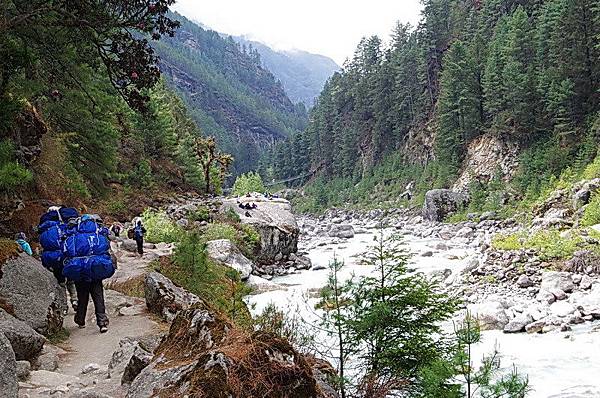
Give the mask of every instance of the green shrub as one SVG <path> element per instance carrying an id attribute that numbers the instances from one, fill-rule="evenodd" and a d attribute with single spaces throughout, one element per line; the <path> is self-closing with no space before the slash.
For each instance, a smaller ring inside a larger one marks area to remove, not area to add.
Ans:
<path id="1" fill-rule="evenodd" d="M 600 194 L 595 194 L 591 199 L 589 204 L 585 207 L 583 215 L 580 221 L 580 225 L 585 226 L 591 226 L 600 223 Z"/>
<path id="2" fill-rule="evenodd" d="M 33 175 L 30 170 L 27 169 L 16 162 L 14 156 L 14 144 L 8 139 L 0 141 L 0 191 L 5 192 L 11 192 L 21 187 L 30 183 L 33 179 Z"/>
<path id="3" fill-rule="evenodd" d="M 249 173 L 242 174 L 237 177 L 234 183 L 232 190 L 232 195 L 237 196 L 242 196 L 252 192 L 257 192 L 261 193 L 266 191 L 261 177 L 258 173 L 254 172 L 247 172 Z"/>
<path id="4" fill-rule="evenodd" d="M 499 250 L 517 250 L 523 247 L 522 241 L 521 243 L 522 237 L 518 234 L 512 234 L 506 235 L 498 234 L 493 237 L 492 242 L 492 247 Z"/>
<path id="5" fill-rule="evenodd" d="M 146 241 L 154 243 L 165 242 L 169 243 L 179 241 L 183 234 L 183 230 L 168 217 L 164 211 L 155 211 L 148 209 L 141 215 L 144 221 L 144 225 L 147 231 L 146 236 Z"/>
<path id="6" fill-rule="evenodd" d="M 582 174 L 582 178 L 585 179 L 591 179 L 595 178 L 600 177 L 600 152 L 594 159 L 584 170 Z"/>
<path id="7" fill-rule="evenodd" d="M 194 221 L 204 221 L 208 222 L 211 221 L 211 217 L 210 210 L 205 206 L 201 206 L 196 209 L 196 210 L 189 213 L 188 218 L 189 220 Z"/>
<path id="8" fill-rule="evenodd" d="M 202 238 L 204 242 L 222 239 L 227 239 L 234 243 L 246 257 L 253 258 L 260 242 L 260 236 L 256 230 L 251 225 L 243 224 L 212 223 L 207 226 L 203 233 Z"/>

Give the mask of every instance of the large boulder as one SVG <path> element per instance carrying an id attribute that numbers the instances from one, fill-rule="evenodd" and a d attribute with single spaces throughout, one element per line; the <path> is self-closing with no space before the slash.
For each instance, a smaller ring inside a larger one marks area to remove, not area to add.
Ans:
<path id="1" fill-rule="evenodd" d="M 297 252 L 298 239 L 300 231 L 295 218 L 291 211 L 291 205 L 287 200 L 276 198 L 269 199 L 261 195 L 256 195 L 249 197 L 245 196 L 238 199 L 228 199 L 224 201 L 221 210 L 223 212 L 232 210 L 239 215 L 241 222 L 247 224 L 252 225 L 258 232 L 260 236 L 260 250 L 257 256 L 257 262 L 265 264 L 271 264 L 288 258 L 290 254 Z M 238 203 L 244 204 L 248 203 L 257 205 L 255 209 L 247 210 L 240 208 Z"/>
<path id="2" fill-rule="evenodd" d="M 32 360 L 38 356 L 42 349 L 46 340 L 44 337 L 33 329 L 26 323 L 15 318 L 0 308 L 0 333 L 3 333 L 10 342 L 17 360 Z"/>
<path id="3" fill-rule="evenodd" d="M 557 290 L 561 290 L 564 292 L 571 292 L 576 287 L 571 277 L 571 273 L 567 272 L 547 271 L 542 274 L 542 279 L 540 288 L 547 291 L 551 292 Z"/>
<path id="4" fill-rule="evenodd" d="M 346 224 L 333 224 L 329 230 L 327 234 L 331 237 L 336 237 L 346 239 L 354 237 L 355 233 L 354 229 L 352 225 Z"/>
<path id="5" fill-rule="evenodd" d="M 38 260 L 25 254 L 21 254 L 17 258 L 9 260 L 1 267 L 0 284 L 0 306 L 16 318 L 26 323 L 37 332 L 47 336 L 61 330 L 63 323 L 63 313 L 67 309 L 65 289 L 61 288 L 52 274 L 44 268 Z"/>
<path id="6" fill-rule="evenodd" d="M 108 366 L 108 374 L 109 378 L 115 378 L 120 379 L 121 384 L 130 384 L 136 376 L 140 373 L 143 368 L 149 364 L 155 350 L 160 342 L 159 336 L 144 336 L 146 337 L 134 338 L 126 337 L 119 342 L 119 348 L 113 354 Z"/>
<path id="7" fill-rule="evenodd" d="M 251 334 L 237 329 L 225 317 L 203 305 L 199 305 L 180 312 L 172 323 L 169 333 L 159 346 L 151 363 L 140 372 L 131 385 L 127 395 L 128 398 L 142 398 L 162 396 L 179 396 L 224 398 L 231 397 L 264 397 L 271 396 L 295 398 L 313 397 L 318 398 L 326 397 L 318 387 L 310 366 L 304 356 L 298 353 L 287 341 L 266 333 L 256 332 Z"/>
<path id="8" fill-rule="evenodd" d="M 159 273 L 152 272 L 146 275 L 144 282 L 144 290 L 147 308 L 152 312 L 160 316 L 165 320 L 169 322 L 173 320 L 179 311 L 189 308 L 193 305 L 202 301 L 197 296 L 174 284 L 171 280 Z"/>
<path id="9" fill-rule="evenodd" d="M 429 191 L 426 193 L 422 213 L 423 218 L 430 221 L 442 221 L 449 215 L 463 208 L 468 202 L 468 195 L 460 192 L 456 192 L 448 189 L 435 189 Z"/>
<path id="10" fill-rule="evenodd" d="M 221 239 L 207 242 L 207 252 L 209 257 L 218 262 L 239 272 L 242 280 L 247 280 L 249 277 L 253 269 L 253 263 L 241 253 L 241 252 L 229 239 Z"/>
<path id="11" fill-rule="evenodd" d="M 18 388 L 17 365 L 14 352 L 8 339 L 0 332 L 0 389 L 2 397 L 11 398 L 16 398 L 18 395 Z"/>
<path id="12" fill-rule="evenodd" d="M 488 302 L 468 305 L 468 311 L 474 318 L 478 319 L 482 331 L 483 330 L 503 330 L 509 322 L 509 319 L 502 304 L 496 301 L 492 301 Z"/>

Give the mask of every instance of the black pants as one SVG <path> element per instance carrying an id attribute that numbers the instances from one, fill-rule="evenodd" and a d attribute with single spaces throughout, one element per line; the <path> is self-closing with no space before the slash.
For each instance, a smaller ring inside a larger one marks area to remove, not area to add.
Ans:
<path id="1" fill-rule="evenodd" d="M 137 250 L 138 254 L 143 255 L 143 238 L 137 238 L 136 240 L 137 246 Z"/>
<path id="2" fill-rule="evenodd" d="M 51 269 L 60 286 L 67 289 L 68 295 L 71 302 L 78 300 L 77 294 L 74 282 L 65 278 L 62 274 L 62 269 L 59 270 L 55 269 Z"/>
<path id="3" fill-rule="evenodd" d="M 102 281 L 85 282 L 75 282 L 76 287 L 79 300 L 79 304 L 77 310 L 74 321 L 80 326 L 84 326 L 86 321 L 86 314 L 90 296 L 94 304 L 97 326 L 99 327 L 108 326 L 109 321 L 106 314 Z"/>

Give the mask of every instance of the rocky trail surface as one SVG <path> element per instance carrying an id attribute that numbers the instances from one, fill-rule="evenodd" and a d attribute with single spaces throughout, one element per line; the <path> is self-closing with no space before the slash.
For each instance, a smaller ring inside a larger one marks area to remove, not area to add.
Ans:
<path id="1" fill-rule="evenodd" d="M 126 397 L 126 387 L 121 386 L 121 375 L 110 371 L 114 364 L 113 355 L 127 338 L 157 340 L 165 328 L 156 317 L 148 312 L 144 299 L 123 294 L 105 287 L 106 309 L 110 319 L 109 333 L 100 334 L 95 324 L 93 303 L 89 302 L 86 328 L 80 329 L 73 321 L 73 312 L 71 308 L 64 321 L 64 327 L 70 336 L 65 341 L 54 345 L 47 343 L 43 349 L 42 354 L 33 365 L 38 370 L 32 370 L 26 381 L 19 383 L 19 397 L 112 397 Z M 147 246 L 145 255 L 141 258 L 127 248 L 129 242 L 125 241 L 113 246 L 118 259 L 119 268 L 115 274 L 105 285 L 112 286 L 142 277 L 147 273 L 150 263 L 161 256 L 170 254 L 171 247 L 163 244 Z"/>

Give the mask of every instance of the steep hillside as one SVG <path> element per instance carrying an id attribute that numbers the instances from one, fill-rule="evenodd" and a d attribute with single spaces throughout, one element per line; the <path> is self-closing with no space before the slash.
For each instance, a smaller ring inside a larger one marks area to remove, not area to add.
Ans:
<path id="1" fill-rule="evenodd" d="M 312 107 L 316 98 L 317 98 L 322 90 L 327 79 L 341 68 L 331 59 L 325 56 L 311 53 L 299 50 L 281 51 L 277 51 L 262 43 L 249 40 L 243 37 L 237 37 L 234 39 L 242 45 L 257 51 L 260 56 L 263 65 L 273 73 L 281 82 L 287 94 L 294 103 L 300 102 L 304 103 L 307 107 Z"/>
<path id="2" fill-rule="evenodd" d="M 418 191 L 439 187 L 455 187 L 475 191 L 485 199 L 496 182 L 511 180 L 504 190 L 512 199 L 535 198 L 565 172 L 573 174 L 581 172 L 597 153 L 600 134 L 598 115 L 600 108 L 600 50 L 597 44 L 600 36 L 600 6 L 595 0 L 426 0 L 424 4 L 423 19 L 417 28 L 399 25 L 394 32 L 392 44 L 385 46 L 378 37 L 365 38 L 360 44 L 351 62 L 329 80 L 311 113 L 309 127 L 278 148 L 272 159 L 279 176 L 285 178 L 311 171 L 345 200 L 397 199 L 409 181 L 415 181 Z"/>
<path id="3" fill-rule="evenodd" d="M 153 44 L 161 60 L 161 69 L 170 84 L 180 92 L 194 119 L 205 134 L 214 135 L 225 151 L 231 153 L 235 159 L 233 173 L 236 174 L 255 168 L 262 152 L 276 143 L 303 129 L 306 124 L 306 113 L 303 107 L 294 105 L 286 95 L 281 85 L 269 71 L 263 67 L 256 54 L 244 51 L 232 38 L 226 39 L 216 32 L 204 29 L 179 15 L 174 15 L 181 25 L 174 37 Z"/>

